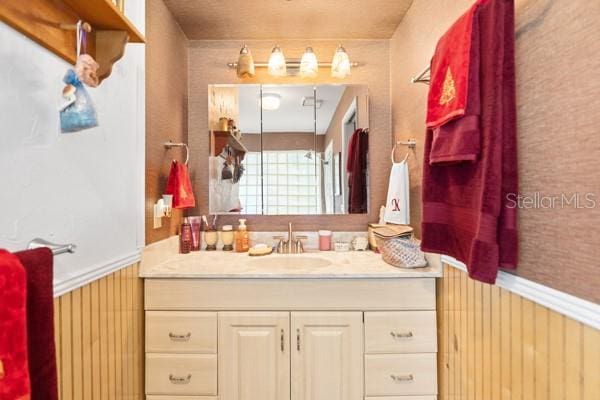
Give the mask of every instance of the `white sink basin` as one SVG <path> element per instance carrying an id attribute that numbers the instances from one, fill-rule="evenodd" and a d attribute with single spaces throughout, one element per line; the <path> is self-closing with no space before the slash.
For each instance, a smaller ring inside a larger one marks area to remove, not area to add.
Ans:
<path id="1" fill-rule="evenodd" d="M 329 260 L 324 258 L 314 256 L 292 255 L 287 255 L 283 256 L 274 257 L 268 256 L 257 257 L 247 261 L 247 265 L 256 268 L 287 268 L 291 269 L 306 268 L 320 268 L 329 266 L 333 263 Z"/>

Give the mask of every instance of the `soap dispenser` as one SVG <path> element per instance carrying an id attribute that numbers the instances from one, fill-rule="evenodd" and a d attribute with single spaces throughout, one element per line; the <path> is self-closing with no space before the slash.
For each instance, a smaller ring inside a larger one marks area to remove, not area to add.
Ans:
<path id="1" fill-rule="evenodd" d="M 244 219 L 239 219 L 239 224 L 238 229 L 235 236 L 235 248 L 236 252 L 247 252 L 249 249 L 249 233 L 245 224 L 246 220 Z"/>

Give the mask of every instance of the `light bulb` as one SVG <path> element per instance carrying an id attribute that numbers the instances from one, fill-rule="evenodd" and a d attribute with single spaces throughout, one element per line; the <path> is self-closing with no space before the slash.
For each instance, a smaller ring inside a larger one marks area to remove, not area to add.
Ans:
<path id="1" fill-rule="evenodd" d="M 280 47 L 276 45 L 272 50 L 268 63 L 268 72 L 271 76 L 278 77 L 283 77 L 287 75 L 286 62 L 285 57 Z"/>
<path id="2" fill-rule="evenodd" d="M 306 50 L 301 59 L 300 68 L 300 76 L 304 78 L 313 78 L 317 76 L 318 72 L 318 63 L 316 55 L 311 47 L 307 47 Z"/>
<path id="3" fill-rule="evenodd" d="M 240 78 L 247 78 L 255 76 L 255 68 L 253 58 L 249 48 L 245 44 L 240 51 L 237 66 L 237 76 Z"/>
<path id="4" fill-rule="evenodd" d="M 351 71 L 351 64 L 348 55 L 340 43 L 335 53 L 332 61 L 331 70 L 331 75 L 336 78 L 343 79 L 350 75 Z"/>

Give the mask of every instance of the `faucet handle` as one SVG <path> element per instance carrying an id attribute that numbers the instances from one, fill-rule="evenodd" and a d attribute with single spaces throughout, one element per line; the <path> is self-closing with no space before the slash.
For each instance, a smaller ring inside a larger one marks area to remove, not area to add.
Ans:
<path id="1" fill-rule="evenodd" d="M 308 239 L 308 236 L 304 235 L 297 235 L 299 236 L 295 236 L 295 251 L 297 254 L 304 253 L 304 247 L 302 241 L 303 240 Z"/>
<path id="2" fill-rule="evenodd" d="M 285 245 L 284 240 L 285 239 L 284 236 L 278 235 L 274 236 L 273 235 L 273 239 L 277 240 L 276 248 L 276 252 L 279 253 L 283 253 Z"/>

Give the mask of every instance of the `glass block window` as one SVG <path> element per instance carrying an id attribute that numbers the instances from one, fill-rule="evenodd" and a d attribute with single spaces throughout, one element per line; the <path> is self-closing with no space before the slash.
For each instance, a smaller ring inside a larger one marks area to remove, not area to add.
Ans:
<path id="1" fill-rule="evenodd" d="M 262 198 L 261 175 L 261 152 L 248 152 L 245 156 L 243 163 L 245 170 L 239 182 L 239 195 L 242 206 L 242 214 L 262 214 Z"/>
<path id="2" fill-rule="evenodd" d="M 320 183 L 316 171 L 315 159 L 306 158 L 306 151 L 292 150 L 294 151 L 263 151 L 263 163 L 264 213 L 270 215 L 317 214 L 321 214 L 320 189 Z M 246 172 L 240 181 L 240 199 L 246 213 L 261 212 L 260 195 L 261 191 L 260 172 L 260 153 L 248 153 L 245 162 Z M 258 178 L 255 184 L 254 175 Z M 256 160 L 254 167 L 253 160 Z"/>

